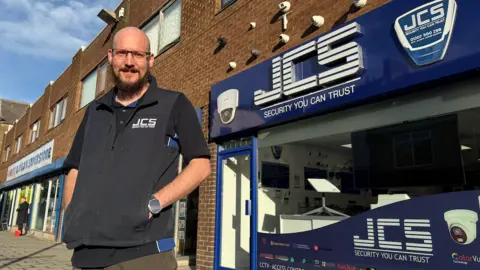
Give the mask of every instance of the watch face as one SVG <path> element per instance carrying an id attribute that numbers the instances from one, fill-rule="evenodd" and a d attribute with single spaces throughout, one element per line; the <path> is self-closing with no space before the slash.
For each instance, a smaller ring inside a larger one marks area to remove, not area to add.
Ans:
<path id="1" fill-rule="evenodd" d="M 161 206 L 159 200 L 155 199 L 151 199 L 153 200 L 150 200 L 149 204 L 150 210 L 152 213 L 159 213 L 161 210 Z"/>

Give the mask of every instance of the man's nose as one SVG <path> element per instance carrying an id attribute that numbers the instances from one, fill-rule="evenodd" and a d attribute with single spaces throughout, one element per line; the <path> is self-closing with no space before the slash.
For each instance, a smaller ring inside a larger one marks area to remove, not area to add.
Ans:
<path id="1" fill-rule="evenodd" d="M 125 65 L 129 67 L 133 67 L 134 66 L 133 55 L 130 53 L 128 53 L 125 60 Z"/>

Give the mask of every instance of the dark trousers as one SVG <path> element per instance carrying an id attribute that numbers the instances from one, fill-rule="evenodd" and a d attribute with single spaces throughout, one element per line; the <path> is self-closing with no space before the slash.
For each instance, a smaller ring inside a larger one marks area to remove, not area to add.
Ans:
<path id="1" fill-rule="evenodd" d="M 141 257 L 133 260 L 127 261 L 114 265 L 104 268 L 95 268 L 101 270 L 153 270 L 153 269 L 157 270 L 161 269 L 162 270 L 176 270 L 178 266 L 175 256 L 174 251 L 167 251 L 169 252 L 164 252 L 148 256 Z M 77 267 L 73 269 L 78 269 Z"/>
<path id="2" fill-rule="evenodd" d="M 18 224 L 18 229 L 21 233 L 22 235 L 27 233 L 26 227 L 26 223 L 22 223 Z M 25 232 L 23 231 L 24 227 L 25 225 Z"/>

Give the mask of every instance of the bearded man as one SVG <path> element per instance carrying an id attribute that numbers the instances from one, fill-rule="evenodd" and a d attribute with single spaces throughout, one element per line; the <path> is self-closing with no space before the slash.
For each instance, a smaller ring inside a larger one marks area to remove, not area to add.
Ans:
<path id="1" fill-rule="evenodd" d="M 172 205 L 198 187 L 210 173 L 210 155 L 194 108 L 184 94 L 158 88 L 156 80 L 149 72 L 154 63 L 154 56 L 150 51 L 150 42 L 144 32 L 135 27 L 126 27 L 117 32 L 113 41 L 113 48 L 108 51 L 108 60 L 115 85 L 109 92 L 88 106 L 65 163 L 69 171 L 65 181 L 63 202 L 65 208 L 63 240 L 69 249 L 73 249 L 72 264 L 74 268 L 87 269 L 176 269 L 174 230 L 174 213 Z M 178 158 L 180 154 L 188 165 L 178 175 Z"/>

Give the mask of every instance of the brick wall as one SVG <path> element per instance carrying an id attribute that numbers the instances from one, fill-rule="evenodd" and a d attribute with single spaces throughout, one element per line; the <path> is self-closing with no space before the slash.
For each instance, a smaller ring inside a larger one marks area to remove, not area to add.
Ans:
<path id="1" fill-rule="evenodd" d="M 364 14 L 390 1 L 386 0 L 369 0 L 366 7 L 357 11 L 352 8 L 352 0 L 292 0 L 291 12 L 288 16 L 289 24 L 286 32 L 290 37 L 290 42 L 282 46 L 278 46 L 278 35 L 282 33 L 281 22 L 276 20 L 280 1 L 250 0 L 238 0 L 224 10 L 220 10 L 220 0 L 182 0 L 182 21 L 180 42 L 156 57 L 152 73 L 156 77 L 160 87 L 184 92 L 196 107 L 203 107 L 203 132 L 208 139 L 209 92 L 212 85 L 289 49 L 303 42 L 329 30 L 334 26 Z M 17 135 L 28 131 L 28 127 L 41 116 L 41 133 L 38 141 L 25 147 L 23 151 L 0 164 L 0 182 L 5 180 L 7 167 L 51 139 L 55 139 L 54 160 L 66 156 L 85 110 L 79 108 L 82 85 L 81 80 L 103 62 L 111 45 L 114 33 L 126 25 L 138 26 L 146 22 L 167 3 L 166 0 L 129 0 L 121 4 L 118 9 L 125 7 L 125 17 L 116 27 L 106 26 L 92 42 L 72 56 L 72 63 L 57 79 L 45 78 L 46 87 L 43 94 L 5 137 L 4 145 L 13 144 Z M 212 174 L 200 187 L 197 260 L 197 269 L 212 269 L 215 225 L 216 145 L 212 142 L 209 146 L 212 156 Z M 62 124 L 52 129 L 47 129 L 49 117 L 49 108 L 65 95 L 68 95 L 67 117 Z M 318 29 L 310 27 L 312 15 L 322 15 L 325 19 L 325 24 Z M 221 50 L 217 50 L 217 37 L 227 38 L 227 46 Z M 249 52 L 253 47 L 261 51 L 259 58 L 252 60 Z M 227 72 L 229 61 L 237 62 L 237 68 L 233 71 Z M 258 24 L 254 30 L 249 30 L 249 24 L 252 20 Z M 112 87 L 112 79 L 108 77 L 107 87 Z"/>

